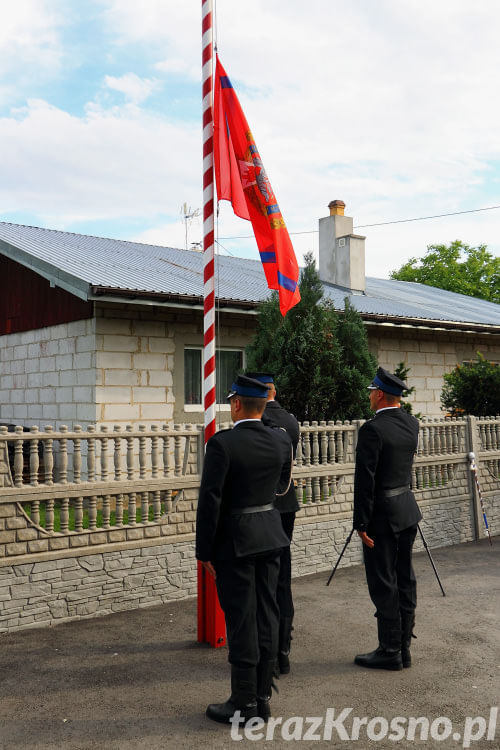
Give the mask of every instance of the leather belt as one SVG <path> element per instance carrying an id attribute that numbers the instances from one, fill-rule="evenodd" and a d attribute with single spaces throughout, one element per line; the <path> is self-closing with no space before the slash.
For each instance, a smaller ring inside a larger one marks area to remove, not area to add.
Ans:
<path id="1" fill-rule="evenodd" d="M 275 506 L 272 502 L 264 505 L 258 506 L 251 506 L 240 508 L 233 508 L 231 511 L 231 515 L 251 514 L 254 513 L 273 510 Z"/>
<path id="2" fill-rule="evenodd" d="M 398 496 L 410 490 L 410 487 L 407 485 L 404 486 L 387 489 L 383 491 L 383 498 L 390 498 Z"/>

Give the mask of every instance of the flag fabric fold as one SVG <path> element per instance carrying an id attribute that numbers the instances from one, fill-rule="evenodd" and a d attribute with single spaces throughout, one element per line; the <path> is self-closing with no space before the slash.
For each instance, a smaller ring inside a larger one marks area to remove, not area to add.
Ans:
<path id="1" fill-rule="evenodd" d="M 218 199 L 230 201 L 236 215 L 251 222 L 269 288 L 279 292 L 280 309 L 283 316 L 301 299 L 298 286 L 299 270 L 292 244 L 277 202 L 246 119 L 231 83 L 217 55 L 214 91 L 214 164 Z"/>

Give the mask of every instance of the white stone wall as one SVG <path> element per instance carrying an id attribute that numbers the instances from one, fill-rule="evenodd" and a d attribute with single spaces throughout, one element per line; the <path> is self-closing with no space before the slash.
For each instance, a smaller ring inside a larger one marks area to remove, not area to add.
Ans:
<path id="1" fill-rule="evenodd" d="M 27 426 L 35 425 L 39 427 L 50 424 L 58 428 L 61 424 L 84 423 L 93 423 L 96 418 L 95 396 L 95 320 L 88 319 L 0 337 L 0 421 Z"/>
<path id="2" fill-rule="evenodd" d="M 202 311 L 169 311 L 165 309 L 103 304 L 98 306 L 95 318 L 0 337 L 0 421 L 31 426 L 89 424 L 115 425 L 202 421 L 203 413 L 184 407 L 183 359 L 185 346 L 203 345 Z M 380 365 L 392 371 L 402 360 L 410 369 L 408 382 L 417 388 L 410 398 L 415 411 L 428 416 L 442 416 L 440 400 L 444 373 L 452 370 L 456 364 L 475 358 L 478 350 L 488 358 L 500 363 L 500 345 L 498 338 L 395 327 L 368 326 L 369 345 Z M 235 348 L 246 347 L 254 334 L 256 318 L 252 316 L 222 314 L 218 330 L 218 346 Z"/>
<path id="3" fill-rule="evenodd" d="M 118 317 L 111 309 L 101 309 L 96 320 L 96 388 L 97 420 L 99 424 L 108 426 L 144 423 L 148 424 L 163 423 L 172 420 L 174 407 L 173 376 L 175 348 L 173 326 L 165 320 L 157 320 L 153 314 L 150 319 L 130 313 Z"/>
<path id="4" fill-rule="evenodd" d="M 444 383 L 443 375 L 453 370 L 456 365 L 476 358 L 478 350 L 488 359 L 500 363 L 500 342 L 492 337 L 457 334 L 450 332 L 427 332 L 399 328 L 387 329 L 382 333 L 380 329 L 368 328 L 370 350 L 375 354 L 379 365 L 393 372 L 402 360 L 410 370 L 407 380 L 409 385 L 415 387 L 416 391 L 408 399 L 412 404 L 414 413 L 420 413 L 425 416 L 443 416 L 440 398 Z"/>

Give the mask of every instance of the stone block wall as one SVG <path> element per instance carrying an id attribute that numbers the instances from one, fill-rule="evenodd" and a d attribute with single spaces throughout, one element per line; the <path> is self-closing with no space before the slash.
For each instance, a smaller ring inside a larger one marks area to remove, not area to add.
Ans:
<path id="1" fill-rule="evenodd" d="M 95 305 L 95 318 L 0 337 L 0 421 L 39 426 L 49 423 L 53 426 L 96 423 L 105 425 L 174 422 L 202 422 L 202 411 L 184 405 L 184 346 L 203 346 L 203 310 L 181 310 L 133 305 L 100 303 Z M 401 360 L 411 369 L 407 380 L 417 390 L 410 398 L 415 411 L 427 416 L 442 416 L 440 400 L 444 374 L 452 370 L 456 364 L 475 358 L 478 351 L 491 360 L 500 363 L 500 343 L 492 337 L 453 332 L 367 325 L 370 348 L 381 366 L 393 371 Z M 217 333 L 217 347 L 244 349 L 253 338 L 257 316 L 221 312 Z M 227 417 L 227 407 L 222 404 L 220 412 L 223 422 Z"/>
<path id="2" fill-rule="evenodd" d="M 48 423 L 57 427 L 63 424 L 82 423 L 94 423 L 96 419 L 95 353 L 95 320 L 87 319 L 0 337 L 0 422 L 41 427 Z"/>
<path id="3" fill-rule="evenodd" d="M 172 315 L 165 315 L 163 321 L 156 316 L 136 318 L 130 314 L 117 316 L 112 308 L 98 308 L 96 320 L 96 391 L 97 421 L 100 425 L 121 425 L 142 423 L 155 424 L 172 420 L 174 399 L 173 390 L 173 377 L 175 349 Z"/>

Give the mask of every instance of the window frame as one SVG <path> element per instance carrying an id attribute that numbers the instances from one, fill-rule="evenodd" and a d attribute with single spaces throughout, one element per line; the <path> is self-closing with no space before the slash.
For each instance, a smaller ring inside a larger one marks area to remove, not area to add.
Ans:
<path id="1" fill-rule="evenodd" d="M 185 387 L 185 354 L 186 350 L 197 350 L 201 352 L 201 371 L 200 392 L 203 398 L 203 354 L 204 348 L 202 345 L 190 344 L 185 344 L 183 348 L 183 407 L 185 412 L 197 412 L 204 411 L 204 407 L 203 403 L 193 404 L 186 404 L 185 399 L 186 394 Z M 244 347 L 226 346 L 216 347 L 216 353 L 225 351 L 241 353 L 242 367 L 244 370 L 246 366 L 246 355 Z M 230 412 L 230 403 L 216 403 L 216 411 Z"/>

